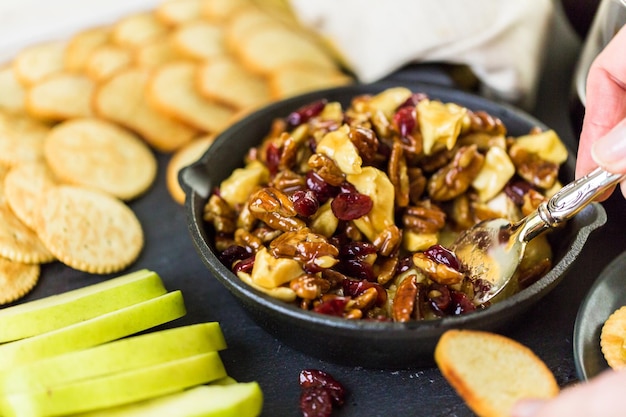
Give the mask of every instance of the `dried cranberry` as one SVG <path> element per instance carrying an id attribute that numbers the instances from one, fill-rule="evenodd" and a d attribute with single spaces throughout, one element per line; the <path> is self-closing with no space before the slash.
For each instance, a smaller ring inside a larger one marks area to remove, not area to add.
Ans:
<path id="1" fill-rule="evenodd" d="M 376 246 L 370 243 L 362 241 L 351 241 L 341 246 L 339 253 L 340 257 L 364 257 L 371 254 L 375 254 L 377 251 Z"/>
<path id="2" fill-rule="evenodd" d="M 415 106 L 421 101 L 425 99 L 428 99 L 428 97 L 425 93 L 421 93 L 417 92 L 418 93 L 412 93 L 412 94 L 404 103 L 399 106 L 399 108 L 410 106 Z"/>
<path id="3" fill-rule="evenodd" d="M 505 193 L 516 205 L 521 206 L 524 204 L 524 195 L 528 193 L 532 187 L 531 184 L 526 181 L 519 179 L 513 180 L 506 184 L 504 191 Z"/>
<path id="4" fill-rule="evenodd" d="M 358 192 L 355 186 L 352 184 L 346 181 L 343 182 L 343 183 L 339 185 L 339 193 L 353 193 L 357 194 Z"/>
<path id="5" fill-rule="evenodd" d="M 318 313 L 323 314 L 334 316 L 343 317 L 343 315 L 348 299 L 344 297 L 337 297 L 327 300 L 323 301 L 315 306 L 312 310 Z"/>
<path id="6" fill-rule="evenodd" d="M 407 136 L 412 133 L 416 125 L 416 112 L 415 107 L 412 106 L 400 107 L 393 117 L 393 123 L 396 127 L 399 134 L 403 137 Z"/>
<path id="7" fill-rule="evenodd" d="M 240 261 L 235 263 L 232 268 L 233 272 L 237 273 L 238 272 L 243 272 L 247 273 L 251 272 L 254 265 L 255 257 L 254 255 L 253 255 Z"/>
<path id="8" fill-rule="evenodd" d="M 271 175 L 277 174 L 279 165 L 281 158 L 282 151 L 275 143 L 270 143 L 266 149 L 266 153 L 265 157 L 266 161 L 266 164 Z"/>
<path id="9" fill-rule="evenodd" d="M 312 118 L 320 114 L 324 108 L 328 100 L 322 99 L 303 106 L 291 113 L 286 117 L 286 121 L 289 126 L 293 128 L 298 126 L 308 121 Z"/>
<path id="10" fill-rule="evenodd" d="M 331 203 L 331 208 L 334 215 L 341 220 L 353 220 L 361 217 L 369 213 L 373 206 L 373 202 L 371 198 L 365 194 L 353 193 L 341 193 L 335 197 Z"/>
<path id="11" fill-rule="evenodd" d="M 307 217 L 311 216 L 315 214 L 319 208 L 319 202 L 315 193 L 311 190 L 303 191 L 299 190 L 292 194 L 291 199 L 294 205 L 295 210 L 300 216 Z"/>
<path id="12" fill-rule="evenodd" d="M 432 308 L 435 313 L 439 315 L 446 315 L 451 303 L 451 296 L 450 291 L 448 287 L 444 285 L 436 283 L 432 283 L 429 287 L 427 296 Z"/>
<path id="13" fill-rule="evenodd" d="M 371 264 L 361 259 L 355 258 L 349 259 L 343 259 L 335 266 L 336 270 L 344 274 L 357 279 L 371 281 L 376 281 L 376 277 L 373 268 Z"/>
<path id="14" fill-rule="evenodd" d="M 445 265 L 457 271 L 461 270 L 460 269 L 460 264 L 456 256 L 453 252 L 442 246 L 438 244 L 436 244 L 424 251 L 424 254 L 430 259 L 434 261 Z"/>
<path id="15" fill-rule="evenodd" d="M 459 315 L 477 310 L 475 306 L 466 294 L 462 292 L 453 290 L 451 293 L 451 301 L 453 305 L 452 314 Z"/>
<path id="16" fill-rule="evenodd" d="M 303 369 L 299 375 L 299 383 L 301 387 L 305 389 L 312 388 L 323 388 L 329 391 L 332 397 L 334 404 L 339 406 L 343 405 L 345 399 L 346 391 L 342 384 L 340 383 L 328 373 L 321 370 L 313 369 Z"/>
<path id="17" fill-rule="evenodd" d="M 413 264 L 412 256 L 406 256 L 408 257 L 401 258 L 398 263 L 396 267 L 396 273 L 402 273 L 414 267 L 414 262 Z"/>
<path id="18" fill-rule="evenodd" d="M 330 417 L 332 414 L 333 408 L 331 392 L 323 387 L 311 387 L 309 388 L 303 389 L 300 396 L 299 405 L 304 417 Z"/>
<path id="19" fill-rule="evenodd" d="M 366 290 L 370 288 L 375 288 L 377 292 L 377 296 L 376 305 L 381 307 L 387 300 L 388 295 L 384 287 L 377 283 L 364 280 L 344 279 L 342 282 L 343 291 L 344 295 L 347 295 L 352 297 L 356 297 L 362 294 Z"/>
<path id="20" fill-rule="evenodd" d="M 330 198 L 335 196 L 339 192 L 339 188 L 331 185 L 328 183 L 321 177 L 312 170 L 307 172 L 306 177 L 306 184 L 309 189 L 314 192 L 320 204 L 324 203 Z"/>
<path id="21" fill-rule="evenodd" d="M 219 258 L 222 263 L 230 269 L 235 261 L 242 260 L 250 256 L 250 254 L 246 248 L 242 246 L 238 245 L 232 245 L 227 248 L 220 254 Z"/>

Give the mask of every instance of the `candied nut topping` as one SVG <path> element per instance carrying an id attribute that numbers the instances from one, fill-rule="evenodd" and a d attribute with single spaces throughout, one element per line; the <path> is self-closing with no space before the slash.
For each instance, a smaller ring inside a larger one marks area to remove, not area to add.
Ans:
<path id="1" fill-rule="evenodd" d="M 500 217 L 515 221 L 534 210 L 560 187 L 558 172 L 568 153 L 555 132 L 534 128 L 520 136 L 513 136 L 499 118 L 483 110 L 466 108 L 456 103 L 446 103 L 400 86 L 375 94 L 364 94 L 353 98 L 347 106 L 325 100 L 314 101 L 273 122 L 261 143 L 246 152 L 245 163 L 220 184 L 208 199 L 203 214 L 221 261 L 246 283 L 270 296 L 314 312 L 348 319 L 407 322 L 468 313 L 489 306 L 473 304 L 474 292 L 484 290 L 485 281 L 465 275 L 454 253 L 445 247 L 460 233 L 483 219 Z M 523 288 L 542 278 L 551 266 L 552 252 L 547 241 L 528 250 L 516 275 L 517 288 Z M 321 400 L 329 393 L 314 387 L 306 395 L 305 402 Z"/>

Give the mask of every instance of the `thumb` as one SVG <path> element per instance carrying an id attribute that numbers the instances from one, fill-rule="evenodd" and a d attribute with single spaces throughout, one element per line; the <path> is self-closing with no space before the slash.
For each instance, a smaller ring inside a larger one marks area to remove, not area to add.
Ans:
<path id="1" fill-rule="evenodd" d="M 626 118 L 614 127 L 606 134 L 597 140 L 593 145 L 591 151 L 592 157 L 597 164 L 606 170 L 612 173 L 626 173 Z"/>

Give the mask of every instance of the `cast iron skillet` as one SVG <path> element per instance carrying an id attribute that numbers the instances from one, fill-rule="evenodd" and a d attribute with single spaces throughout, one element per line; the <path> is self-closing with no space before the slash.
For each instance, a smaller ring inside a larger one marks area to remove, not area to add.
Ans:
<path id="1" fill-rule="evenodd" d="M 605 223 L 606 214 L 601 206 L 595 203 L 583 210 L 563 228 L 552 232 L 549 237 L 554 251 L 554 267 L 545 277 L 519 293 L 485 310 L 456 317 L 406 323 L 354 321 L 313 313 L 272 298 L 249 287 L 219 261 L 213 248 L 212 231 L 203 224 L 202 212 L 211 190 L 243 163 L 243 157 L 249 148 L 258 144 L 267 132 L 273 119 L 285 116 L 297 108 L 321 98 L 347 105 L 355 95 L 380 92 L 399 83 L 382 82 L 368 85 L 359 84 L 316 92 L 278 102 L 250 115 L 220 134 L 208 151 L 195 163 L 181 171 L 179 179 L 186 194 L 186 209 L 188 226 L 198 254 L 211 273 L 206 279 L 217 279 L 235 296 L 255 322 L 276 338 L 296 349 L 316 357 L 345 365 L 392 369 L 432 366 L 434 348 L 441 334 L 450 328 L 468 328 L 495 331 L 513 321 L 556 286 L 579 255 L 590 233 Z M 474 110 L 484 110 L 502 120 L 512 135 L 526 134 L 535 126 L 547 129 L 541 122 L 514 108 L 494 103 L 483 98 L 445 87 L 416 83 L 401 83 L 413 91 L 426 93 L 430 98 L 460 104 Z M 571 155 L 561 170 L 561 182 L 566 183 L 573 180 L 575 160 Z"/>

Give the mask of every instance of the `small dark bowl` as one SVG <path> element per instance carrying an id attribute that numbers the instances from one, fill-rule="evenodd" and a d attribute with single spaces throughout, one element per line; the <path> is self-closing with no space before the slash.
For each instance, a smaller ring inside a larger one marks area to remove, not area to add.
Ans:
<path id="1" fill-rule="evenodd" d="M 594 203 L 583 210 L 563 228 L 552 232 L 549 237 L 554 251 L 554 267 L 539 281 L 513 296 L 482 311 L 434 320 L 403 323 L 364 321 L 353 321 L 311 312 L 272 298 L 249 287 L 219 261 L 213 246 L 211 232 L 203 223 L 202 212 L 211 190 L 229 176 L 233 170 L 243 165 L 243 158 L 249 148 L 258 144 L 267 132 L 273 119 L 285 116 L 297 108 L 322 97 L 347 105 L 354 96 L 367 93 L 376 93 L 399 83 L 378 83 L 369 85 L 355 85 L 311 93 L 273 104 L 243 119 L 221 134 L 201 159 L 181 172 L 179 179 L 186 192 L 186 207 L 190 232 L 199 255 L 212 274 L 233 294 L 257 323 L 268 332 L 291 347 L 316 357 L 345 365 L 393 369 L 429 366 L 433 364 L 434 347 L 442 333 L 451 328 L 468 328 L 494 331 L 511 322 L 557 286 L 580 253 L 590 233 L 605 223 L 607 215 L 599 204 Z M 519 110 L 492 102 L 480 97 L 443 87 L 417 83 L 401 83 L 415 92 L 424 92 L 434 99 L 458 103 L 474 110 L 484 110 L 500 118 L 513 136 L 525 134 L 535 125 L 547 130 L 542 123 Z M 575 160 L 571 155 L 561 170 L 561 182 L 566 183 L 574 179 Z"/>

